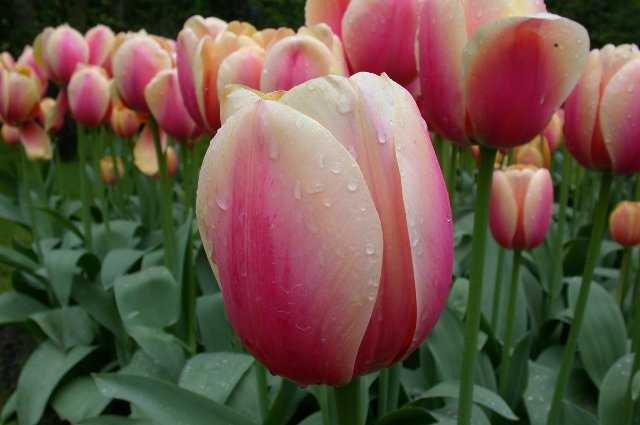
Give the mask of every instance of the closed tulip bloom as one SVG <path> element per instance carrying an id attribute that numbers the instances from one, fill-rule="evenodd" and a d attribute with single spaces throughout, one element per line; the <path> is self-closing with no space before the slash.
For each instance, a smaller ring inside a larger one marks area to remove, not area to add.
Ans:
<path id="1" fill-rule="evenodd" d="M 564 110 L 560 109 L 552 116 L 551 120 L 544 131 L 543 135 L 547 140 L 549 144 L 551 151 L 554 151 L 559 148 L 562 144 L 564 136 L 563 134 L 564 118 Z"/>
<path id="2" fill-rule="evenodd" d="M 344 56 L 342 45 L 338 37 L 334 35 L 326 24 L 320 24 L 314 27 L 302 27 L 296 35 L 284 38 L 271 46 L 267 52 L 263 67 L 260 87 L 262 91 L 288 90 L 295 86 L 312 79 L 327 75 L 347 75 L 348 71 Z"/>
<path id="3" fill-rule="evenodd" d="M 68 88 L 68 96 L 69 106 L 74 119 L 84 126 L 91 127 L 95 127 L 102 123 L 108 113 L 111 99 L 110 86 L 110 82 L 104 69 L 97 66 L 83 66 L 76 71 L 70 81 Z"/>
<path id="4" fill-rule="evenodd" d="M 267 49 L 280 40 L 287 37 L 295 35 L 295 31 L 290 28 L 282 27 L 277 29 L 271 28 L 267 28 L 257 32 L 252 35 L 252 39 L 262 47 L 262 48 Z"/>
<path id="5" fill-rule="evenodd" d="M 20 139 L 20 133 L 19 128 L 6 124 L 2 124 L 1 133 L 2 139 L 4 143 L 12 145 L 19 143 Z"/>
<path id="6" fill-rule="evenodd" d="M 447 139 L 463 144 L 474 143 L 492 147 L 509 148 L 526 143 L 542 132 L 554 113 L 568 96 L 578 80 L 588 57 L 589 39 L 587 32 L 581 25 L 559 16 L 546 13 L 544 0 L 505 1 L 499 0 L 455 1 L 421 0 L 417 48 L 419 74 L 422 87 L 422 111 L 431 128 Z"/>
<path id="7" fill-rule="evenodd" d="M 26 46 L 15 64 L 19 67 L 28 67 L 32 69 L 35 73 L 39 80 L 41 85 L 41 93 L 43 96 L 46 91 L 48 84 L 48 75 L 46 69 L 45 69 L 37 63 L 34 53 L 33 48 L 29 46 Z"/>
<path id="8" fill-rule="evenodd" d="M 502 246 L 509 249 L 533 249 L 544 241 L 551 221 L 553 204 L 553 186 L 550 173 L 547 169 L 516 165 L 503 170 L 494 170 L 489 213 L 489 222 L 492 233 L 496 241 Z"/>
<path id="9" fill-rule="evenodd" d="M 143 116 L 138 112 L 130 109 L 123 105 L 122 103 L 114 102 L 110 118 L 111 128 L 115 134 L 124 139 L 129 139 L 136 135 L 144 121 Z"/>
<path id="10" fill-rule="evenodd" d="M 20 132 L 20 140 L 25 150 L 25 154 L 29 160 L 41 160 L 46 161 L 51 160 L 53 153 L 49 136 L 45 130 L 33 120 L 22 125 L 19 130 Z"/>
<path id="11" fill-rule="evenodd" d="M 351 0 L 307 0 L 305 7 L 305 21 L 307 25 L 313 25 L 321 23 L 326 23 L 336 35 L 341 36 L 342 34 L 342 20 Z"/>
<path id="12" fill-rule="evenodd" d="M 222 95 L 226 86 L 230 84 L 239 84 L 256 89 L 260 89 L 260 81 L 264 59 L 264 51 L 261 47 L 251 46 L 242 48 L 231 54 L 221 63 L 218 73 L 217 80 L 217 91 L 219 95 Z"/>
<path id="13" fill-rule="evenodd" d="M 551 161 L 551 153 L 548 141 L 543 134 L 535 138 L 527 144 L 519 146 L 514 149 L 514 164 L 529 165 L 539 168 L 549 168 Z"/>
<path id="14" fill-rule="evenodd" d="M 272 371 L 301 384 L 343 385 L 355 377 L 390 365 L 406 357 L 421 344 L 437 320 L 445 304 L 451 280 L 452 264 L 452 221 L 447 191 L 424 122 L 411 95 L 389 78 L 363 73 L 350 77 L 330 76 L 302 83 L 275 101 L 246 97 L 248 103 L 229 118 L 212 141 L 200 171 L 196 212 L 205 250 L 220 283 L 228 317 L 247 349 Z"/>
<path id="15" fill-rule="evenodd" d="M 116 184 L 124 175 L 125 171 L 123 162 L 120 157 L 114 157 L 109 155 L 102 158 L 99 163 L 100 169 L 100 177 L 104 183 L 111 186 Z"/>
<path id="16" fill-rule="evenodd" d="M 214 38 L 216 37 L 227 28 L 227 24 L 225 21 L 215 17 L 210 17 L 204 18 L 198 15 L 188 18 L 183 27 L 184 28 L 188 28 L 196 34 L 199 39 L 207 35 L 208 35 Z"/>
<path id="17" fill-rule="evenodd" d="M 27 120 L 31 119 L 40 99 L 40 86 L 38 80 L 33 71 L 29 68 L 17 68 L 12 71 L 4 70 L 0 70 L 0 118 L 9 125 L 18 126 Z"/>
<path id="18" fill-rule="evenodd" d="M 633 246 L 640 245 L 640 202 L 633 202 L 625 201 L 618 204 L 610 216 L 609 221 L 609 230 L 613 240 L 624 246 Z"/>
<path id="19" fill-rule="evenodd" d="M 140 111 L 148 111 L 144 92 L 147 85 L 160 71 L 172 68 L 172 60 L 170 54 L 151 37 L 144 34 L 136 34 L 127 38 L 115 52 L 112 65 L 115 85 L 122 100 L 128 108 Z"/>
<path id="20" fill-rule="evenodd" d="M 146 101 L 153 116 L 162 130 L 175 139 L 182 141 L 190 140 L 201 134 L 201 130 L 192 119 L 185 107 L 179 86 L 177 72 L 175 69 L 160 71 L 147 86 L 145 90 Z"/>
<path id="21" fill-rule="evenodd" d="M 159 165 L 157 159 L 153 137 L 153 132 L 150 126 L 146 125 L 143 129 L 138 139 L 135 144 L 133 151 L 133 155 L 134 163 L 139 170 L 144 174 L 151 177 L 159 178 Z M 177 172 L 178 164 L 177 156 L 172 147 L 168 146 L 166 134 L 161 130 L 159 130 L 160 140 L 162 149 L 166 156 L 168 176 L 173 176 Z"/>
<path id="22" fill-rule="evenodd" d="M 610 170 L 618 174 L 629 174 L 640 171 L 640 103 L 637 98 L 640 91 L 640 52 L 636 45 L 625 45 L 616 47 L 608 45 L 600 50 L 594 50 L 590 53 L 588 62 L 581 79 L 565 105 L 565 125 L 564 129 L 567 148 L 580 164 L 588 168 L 603 170 Z"/>
<path id="23" fill-rule="evenodd" d="M 267 100 L 278 100 L 287 92 L 283 91 L 278 91 L 266 93 L 251 89 L 245 86 L 237 85 L 226 85 L 221 101 L 221 120 L 223 124 L 234 114 L 245 107 L 257 102 L 262 99 Z"/>
<path id="24" fill-rule="evenodd" d="M 115 40 L 115 36 L 113 32 L 109 27 L 100 24 L 88 30 L 85 35 L 85 39 L 89 48 L 89 56 L 88 63 L 92 65 L 101 66 L 110 73 L 111 68 L 111 54 Z"/>
<path id="25" fill-rule="evenodd" d="M 65 116 L 68 105 L 67 104 L 67 97 L 65 92 L 62 90 L 59 94 L 57 99 L 53 99 L 48 97 L 41 100 L 39 104 L 38 112 L 36 116 L 36 119 L 46 132 L 55 133 L 61 130 L 64 124 Z"/>
<path id="26" fill-rule="evenodd" d="M 34 53 L 39 65 L 45 69 L 50 79 L 61 85 L 66 85 L 69 81 L 75 70 L 77 65 L 87 63 L 89 59 L 89 47 L 83 36 L 75 29 L 65 24 L 55 28 L 46 28 L 36 39 L 34 43 Z"/>

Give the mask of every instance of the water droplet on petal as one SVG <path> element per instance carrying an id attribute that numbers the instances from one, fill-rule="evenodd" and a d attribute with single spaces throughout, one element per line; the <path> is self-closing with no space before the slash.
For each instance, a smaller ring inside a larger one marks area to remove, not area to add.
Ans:
<path id="1" fill-rule="evenodd" d="M 302 199 L 302 189 L 301 182 L 298 180 L 297 179 L 294 185 L 294 195 L 295 199 L 300 200 Z"/>
<path id="2" fill-rule="evenodd" d="M 358 184 L 355 182 L 349 182 L 347 185 L 347 187 L 348 191 L 353 192 L 355 192 L 358 188 Z"/>

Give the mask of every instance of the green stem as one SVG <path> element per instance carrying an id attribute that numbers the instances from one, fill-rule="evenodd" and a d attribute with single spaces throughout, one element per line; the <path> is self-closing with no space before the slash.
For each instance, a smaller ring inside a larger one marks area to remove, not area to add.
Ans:
<path id="1" fill-rule="evenodd" d="M 77 124 L 77 143 L 80 171 L 80 186 L 82 202 L 82 217 L 85 240 L 85 244 L 89 252 L 93 251 L 91 218 L 90 205 L 90 198 L 89 189 L 86 176 L 87 157 L 86 146 L 86 138 L 85 129 L 79 124 Z"/>
<path id="2" fill-rule="evenodd" d="M 24 153 L 21 157 L 22 180 L 26 186 L 26 195 L 25 193 L 26 206 L 31 224 L 32 238 L 32 242 L 39 260 L 42 262 L 43 256 L 42 248 L 40 242 L 41 235 L 38 221 L 36 216 L 35 207 L 33 204 L 32 189 L 31 191 L 32 181 L 29 175 L 28 166 L 29 168 L 28 160 Z"/>
<path id="3" fill-rule="evenodd" d="M 503 275 L 504 262 L 506 254 L 506 250 L 502 247 L 498 247 L 498 257 L 496 271 L 496 282 L 494 290 L 493 299 L 491 322 L 491 326 L 494 332 L 497 333 L 497 327 L 499 316 L 500 316 L 501 306 L 502 289 L 504 278 L 503 279 L 504 273 Z"/>
<path id="4" fill-rule="evenodd" d="M 360 377 L 356 377 L 348 384 L 342 387 L 335 388 L 335 392 L 337 411 L 337 425 L 364 425 L 366 419 L 362 401 L 364 388 L 363 383 Z"/>
<path id="5" fill-rule="evenodd" d="M 400 363 L 397 363 L 388 368 L 381 370 L 379 377 L 378 415 L 380 418 L 396 409 L 398 401 L 400 385 L 399 379 L 400 367 Z"/>
<path id="6" fill-rule="evenodd" d="M 485 256 L 487 240 L 488 210 L 496 150 L 491 148 L 481 147 L 480 160 L 480 169 L 478 177 L 472 246 L 472 258 L 469 297 L 465 323 L 463 360 L 461 376 L 459 403 L 459 425 L 469 425 L 471 421 L 475 368 L 477 349 L 478 334 L 481 312 L 482 291 Z"/>
<path id="7" fill-rule="evenodd" d="M 172 215 L 172 195 L 167 167 L 166 155 L 162 148 L 157 123 L 153 120 L 149 120 L 153 133 L 153 137 L 157 160 L 160 172 L 161 189 L 160 200 L 160 204 L 162 223 L 162 227 L 164 235 L 164 250 L 165 264 L 177 280 L 183 278 L 178 275 L 176 244 Z"/>
<path id="8" fill-rule="evenodd" d="M 256 384 L 258 392 L 258 401 L 260 412 L 260 417 L 263 421 L 267 417 L 267 413 L 269 405 L 269 393 L 267 383 L 267 373 L 265 368 L 261 364 L 256 361 L 254 365 L 256 377 Z"/>
<path id="9" fill-rule="evenodd" d="M 447 172 L 446 181 L 447 186 L 448 190 L 451 207 L 452 211 L 454 209 L 456 193 L 456 186 L 458 162 L 458 158 L 459 148 L 451 143 L 447 143 L 451 145 L 450 152 L 449 164 Z"/>
<path id="10" fill-rule="evenodd" d="M 335 415 L 336 409 L 334 393 L 332 388 L 326 385 L 322 385 L 317 388 L 318 394 L 318 400 L 320 407 L 322 421 L 322 425 L 335 425 Z"/>
<path id="11" fill-rule="evenodd" d="M 500 370 L 500 395 L 504 398 L 506 398 L 508 387 L 508 383 L 511 355 L 511 350 L 513 335 L 513 326 L 515 319 L 515 311 L 517 300 L 520 267 L 522 254 L 520 250 L 515 250 L 513 256 L 511 280 L 511 285 L 509 291 L 507 311 L 505 326 L 506 326 L 502 354 Z"/>
<path id="12" fill-rule="evenodd" d="M 624 247 L 622 261 L 619 277 L 619 281 L 617 290 L 618 294 L 618 299 L 620 306 L 621 311 L 624 313 L 624 306 L 628 290 L 629 277 L 630 271 L 630 261 L 632 254 L 632 247 Z"/>
<path id="13" fill-rule="evenodd" d="M 612 179 L 612 173 L 602 173 L 600 191 L 594 216 L 591 236 L 579 294 L 575 309 L 574 316 L 565 348 L 563 354 L 548 419 L 547 425 L 558 425 L 563 406 L 563 401 L 570 374 L 572 368 L 578 340 L 589 296 L 594 270 L 600 254 L 601 242 L 607 221 L 607 217 Z"/>
<path id="14" fill-rule="evenodd" d="M 296 395 L 298 392 L 298 388 L 296 384 L 288 380 L 283 378 L 281 382 L 280 388 L 276 397 L 263 422 L 263 425 L 285 425 L 291 412 L 294 407 L 293 404 L 296 399 Z"/>
<path id="15" fill-rule="evenodd" d="M 549 284 L 549 293 L 544 308 L 544 312 L 543 321 L 546 321 L 552 313 L 553 306 L 557 298 L 563 275 L 562 253 L 566 221 L 566 214 L 571 176 L 572 163 L 572 159 L 568 151 L 563 151 L 562 175 L 557 230 L 553 239 L 552 254 L 552 266 Z"/>

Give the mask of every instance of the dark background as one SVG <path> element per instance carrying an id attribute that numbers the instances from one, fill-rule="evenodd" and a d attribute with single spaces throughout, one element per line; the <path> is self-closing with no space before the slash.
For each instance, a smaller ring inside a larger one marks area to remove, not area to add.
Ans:
<path id="1" fill-rule="evenodd" d="M 239 19 L 249 21 L 259 28 L 283 26 L 297 27 L 303 24 L 304 0 L 0 0 L 0 51 L 7 50 L 17 55 L 25 44 L 30 44 L 39 31 L 44 27 L 66 22 L 82 31 L 98 23 L 108 24 L 115 31 L 145 29 L 150 32 L 174 38 L 185 20 L 192 15 L 217 16 L 226 20 Z M 573 19 L 585 25 L 591 34 L 593 47 L 599 47 L 607 43 L 640 43 L 640 0 L 546 0 L 548 8 L 553 12 Z"/>

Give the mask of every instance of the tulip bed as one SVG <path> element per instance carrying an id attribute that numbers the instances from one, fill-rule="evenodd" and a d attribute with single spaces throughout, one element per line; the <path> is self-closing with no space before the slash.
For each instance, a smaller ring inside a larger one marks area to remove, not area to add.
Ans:
<path id="1" fill-rule="evenodd" d="M 640 82 L 640 53 L 637 46 L 610 46 L 590 52 L 587 30 L 573 21 L 545 13 L 544 1 L 502 2 L 307 0 L 306 27 L 257 30 L 250 24 L 196 16 L 187 21 L 175 41 L 141 32 L 116 34 L 101 24 L 83 35 L 67 25 L 45 29 L 15 62 L 9 53 L 0 54 L 0 221 L 8 242 L 0 246 L 4 292 L 0 293 L 0 331 L 14 330 L 37 341 L 0 411 L 0 424 L 36 425 L 53 418 L 80 425 L 314 425 L 417 424 L 640 425 L 640 191 Z"/>

